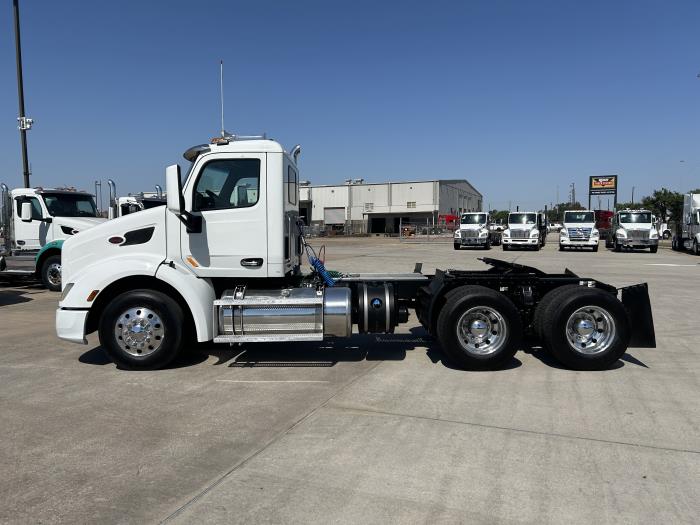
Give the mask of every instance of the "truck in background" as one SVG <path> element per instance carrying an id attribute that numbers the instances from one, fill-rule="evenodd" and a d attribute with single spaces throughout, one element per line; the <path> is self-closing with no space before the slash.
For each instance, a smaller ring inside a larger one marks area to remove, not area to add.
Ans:
<path id="1" fill-rule="evenodd" d="M 508 216 L 508 226 L 502 235 L 502 242 L 503 250 L 506 251 L 513 247 L 531 247 L 538 251 L 545 245 L 547 233 L 547 224 L 545 214 L 538 212 L 511 212 Z"/>
<path id="2" fill-rule="evenodd" d="M 613 230 L 612 228 L 614 216 L 614 212 L 609 210 L 594 210 L 595 218 L 595 227 L 598 231 L 600 241 L 605 242 L 605 246 L 608 248 L 612 248 Z"/>
<path id="3" fill-rule="evenodd" d="M 501 233 L 490 228 L 490 217 L 488 213 L 482 212 L 467 212 L 460 215 L 459 226 L 454 233 L 454 249 L 458 250 L 464 247 L 482 247 L 488 251 L 492 245 L 498 245 L 501 241 Z"/>
<path id="4" fill-rule="evenodd" d="M 695 255 L 700 255 L 700 194 L 684 194 L 683 210 L 681 220 L 678 225 L 678 229 L 672 240 L 672 249 L 678 251 L 685 250 L 690 251 Z"/>
<path id="5" fill-rule="evenodd" d="M 642 209 L 626 209 L 616 212 L 613 222 L 613 238 L 612 243 L 615 251 L 620 252 L 623 248 L 632 249 L 643 249 L 648 248 L 652 254 L 658 252 L 659 233 L 655 226 L 656 221 L 651 211 Z"/>
<path id="6" fill-rule="evenodd" d="M 560 231 L 559 244 L 559 250 L 562 251 L 567 248 L 591 248 L 593 252 L 598 252 L 599 232 L 596 227 L 595 214 L 593 210 L 569 210 L 564 212 L 563 227 Z"/>
<path id="7" fill-rule="evenodd" d="M 327 338 L 352 337 L 354 324 L 360 334 L 392 333 L 399 324 L 408 322 L 410 309 L 456 366 L 479 369 L 501 367 L 511 361 L 526 334 L 531 334 L 564 365 L 576 369 L 606 369 L 621 358 L 629 345 L 647 347 L 656 346 L 647 286 L 642 284 L 621 288 L 568 272 L 551 274 L 530 267 L 485 257 L 489 270 L 437 270 L 434 275 L 423 275 L 418 264 L 411 273 L 359 273 L 331 274 L 304 238 L 299 215 L 298 184 L 298 146 L 287 152 L 278 142 L 261 137 L 243 139 L 227 135 L 184 152 L 191 166 L 183 184 L 177 164 L 166 169 L 167 205 L 136 213 L 98 226 L 67 240 L 64 247 L 64 284 L 56 315 L 56 334 L 64 340 L 87 344 L 86 334 L 97 331 L 102 346 L 115 363 L 124 368 L 149 369 L 166 367 L 193 341 L 232 344 L 256 342 L 322 341 Z M 302 272 L 302 254 L 307 258 L 312 272 Z M 540 219 L 534 214 L 535 230 Z"/>
<path id="8" fill-rule="evenodd" d="M 148 209 L 166 204 L 166 198 L 160 185 L 155 185 L 155 193 L 150 193 L 142 192 L 138 194 L 124 196 L 120 197 L 116 197 L 116 186 L 113 180 L 109 179 L 107 182 L 109 187 L 109 219 L 117 218 Z"/>
<path id="9" fill-rule="evenodd" d="M 59 291 L 61 287 L 61 254 L 63 241 L 81 232 L 107 220 L 98 216 L 93 194 L 64 188 L 53 189 L 35 188 L 20 188 L 11 190 L 3 183 L 0 187 L 0 201 L 2 208 L 0 215 L 0 224 L 3 239 L 0 248 L 0 275 L 11 276 L 35 276 L 50 290 Z"/>

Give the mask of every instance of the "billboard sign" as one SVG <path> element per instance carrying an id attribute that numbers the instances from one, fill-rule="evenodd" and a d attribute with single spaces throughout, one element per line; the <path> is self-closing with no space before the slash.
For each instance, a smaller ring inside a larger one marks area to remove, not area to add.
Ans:
<path id="1" fill-rule="evenodd" d="M 591 176 L 589 183 L 589 195 L 617 195 L 617 175 L 607 175 L 605 176 Z"/>

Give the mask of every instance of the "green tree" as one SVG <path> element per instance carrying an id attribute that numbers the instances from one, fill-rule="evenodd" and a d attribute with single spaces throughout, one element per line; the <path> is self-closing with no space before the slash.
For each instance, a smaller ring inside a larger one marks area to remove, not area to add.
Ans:
<path id="1" fill-rule="evenodd" d="M 667 218 L 674 221 L 680 220 L 682 212 L 683 202 L 683 194 L 663 188 L 659 190 L 655 190 L 651 196 L 642 198 L 642 204 L 644 208 L 649 209 L 662 221 L 666 221 Z"/>

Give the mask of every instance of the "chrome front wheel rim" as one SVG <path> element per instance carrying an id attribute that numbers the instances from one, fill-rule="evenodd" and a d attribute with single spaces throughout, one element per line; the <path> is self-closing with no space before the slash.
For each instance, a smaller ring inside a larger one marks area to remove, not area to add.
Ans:
<path id="1" fill-rule="evenodd" d="M 482 356 L 494 354 L 504 347 L 507 336 L 507 327 L 504 317 L 495 309 L 485 306 L 477 306 L 469 309 L 460 316 L 456 327 L 458 341 L 464 350 L 471 354 Z"/>
<path id="2" fill-rule="evenodd" d="M 615 339 L 616 331 L 616 324 L 611 314 L 606 310 L 598 306 L 584 306 L 571 314 L 566 324 L 566 336 L 569 346 L 578 353 L 586 355 L 594 355 L 604 352 L 609 349 Z"/>
<path id="3" fill-rule="evenodd" d="M 146 307 L 141 306 L 130 308 L 121 313 L 114 326 L 114 332 L 117 343 L 122 350 L 135 357 L 144 357 L 153 353 L 162 345 L 164 337 L 164 329 L 162 320 L 156 312 Z"/>
<path id="4" fill-rule="evenodd" d="M 47 279 L 51 285 L 60 286 L 61 282 L 61 263 L 51 263 L 47 269 Z"/>

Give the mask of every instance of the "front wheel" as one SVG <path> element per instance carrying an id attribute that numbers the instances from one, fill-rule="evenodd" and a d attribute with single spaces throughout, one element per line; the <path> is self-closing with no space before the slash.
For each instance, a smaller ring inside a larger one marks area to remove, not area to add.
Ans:
<path id="1" fill-rule="evenodd" d="M 453 243 L 454 247 L 455 250 L 459 250 L 460 248 L 460 244 L 458 243 Z"/>
<path id="2" fill-rule="evenodd" d="M 118 366 L 128 369 L 156 369 L 165 367 L 177 357 L 182 348 L 184 316 L 181 307 L 170 297 L 158 291 L 143 289 L 123 293 L 109 303 L 102 314 L 99 324 L 99 340 L 109 356 Z"/>
<path id="3" fill-rule="evenodd" d="M 621 244 L 616 241 L 618 240 L 615 240 L 614 243 L 614 251 L 617 252 L 621 252 Z"/>
<path id="4" fill-rule="evenodd" d="M 692 251 L 693 255 L 698 256 L 700 256 L 700 247 L 698 244 L 697 240 L 694 240 L 693 242 Z"/>
<path id="5" fill-rule="evenodd" d="M 650 253 L 657 253 L 658 249 L 658 246 L 650 246 Z"/>
<path id="6" fill-rule="evenodd" d="M 437 324 L 437 336 L 444 351 L 453 363 L 465 369 L 488 369 L 500 367 L 512 359 L 519 346 L 522 335 L 522 327 L 519 313 L 512 301 L 504 295 L 486 287 L 469 285 L 456 288 L 446 294 L 446 302 L 439 314 Z"/>
<path id="7" fill-rule="evenodd" d="M 41 269 L 41 278 L 42 282 L 46 288 L 52 291 L 61 291 L 61 255 L 50 255 L 43 263 Z"/>
<path id="8" fill-rule="evenodd" d="M 510 249 L 510 245 L 504 244 L 502 246 L 503 251 L 509 251 Z"/>
<path id="9" fill-rule="evenodd" d="M 486 250 L 490 250 L 491 248 L 491 242 L 489 241 L 487 241 L 484 246 L 485 251 Z"/>
<path id="10" fill-rule="evenodd" d="M 593 246 L 592 251 L 594 252 L 598 252 L 598 244 L 597 244 Z"/>

